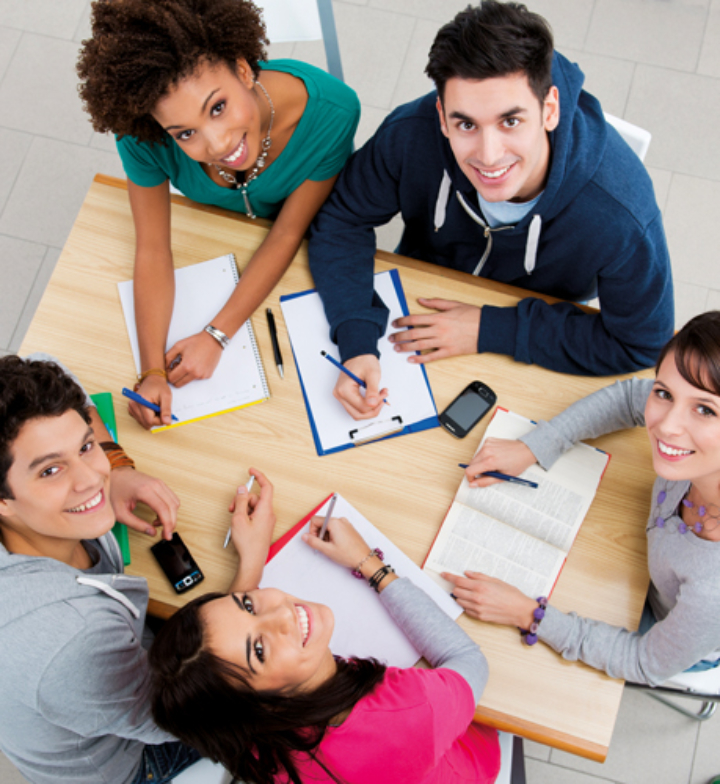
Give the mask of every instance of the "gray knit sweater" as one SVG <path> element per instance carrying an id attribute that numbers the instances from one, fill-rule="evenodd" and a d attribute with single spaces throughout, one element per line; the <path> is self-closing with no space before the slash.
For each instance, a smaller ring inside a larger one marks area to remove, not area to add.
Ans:
<path id="1" fill-rule="evenodd" d="M 574 613 L 565 614 L 550 606 L 539 630 L 539 638 L 569 660 L 580 660 L 617 678 L 656 685 L 703 659 L 718 659 L 720 655 L 720 543 L 704 540 L 689 532 L 680 534 L 678 507 L 689 487 L 689 482 L 675 482 L 657 478 L 653 486 L 647 531 L 649 570 L 652 582 L 648 598 L 658 622 L 644 635 L 578 616 Z M 521 439 L 531 450 L 542 467 L 547 468 L 577 441 L 645 423 L 644 408 L 653 386 L 653 380 L 633 378 L 605 388 L 577 402 L 549 422 L 541 422 L 536 430 Z M 657 527 L 654 522 L 659 516 L 667 521 L 663 527 Z M 662 490 L 666 494 L 661 504 L 658 499 Z"/>

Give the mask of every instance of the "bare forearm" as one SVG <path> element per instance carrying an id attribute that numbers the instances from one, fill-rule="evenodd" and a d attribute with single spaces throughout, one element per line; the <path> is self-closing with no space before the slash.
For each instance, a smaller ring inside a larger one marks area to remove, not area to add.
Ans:
<path id="1" fill-rule="evenodd" d="M 225 305 L 211 323 L 231 338 L 243 324 L 257 309 L 277 284 L 292 261 L 302 240 L 301 236 L 280 233 L 274 225 L 264 241 L 254 254 L 243 273 L 239 283 Z"/>
<path id="2" fill-rule="evenodd" d="M 151 257 L 152 251 L 138 249 L 135 266 L 134 283 L 135 315 L 142 369 L 161 368 L 165 365 L 164 359 L 167 336 L 174 303 L 175 281 L 172 257 L 169 250 Z"/>

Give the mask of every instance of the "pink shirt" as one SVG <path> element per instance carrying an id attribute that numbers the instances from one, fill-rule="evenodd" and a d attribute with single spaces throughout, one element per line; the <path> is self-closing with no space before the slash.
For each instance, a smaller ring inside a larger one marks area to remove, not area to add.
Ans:
<path id="1" fill-rule="evenodd" d="M 466 681 L 457 673 L 448 669 L 425 670 L 412 668 L 402 669 L 389 667 L 382 683 L 370 694 L 357 703 L 344 723 L 338 727 L 329 727 L 315 755 L 338 779 L 349 784 L 453 784 L 464 782 L 475 784 L 493 784 L 501 765 L 497 732 L 493 729 L 472 723 L 475 707 L 472 692 Z M 303 782 L 334 782 L 320 766 L 305 755 L 299 755 L 296 766 Z M 282 776 L 276 780 L 286 782 L 288 777 Z"/>

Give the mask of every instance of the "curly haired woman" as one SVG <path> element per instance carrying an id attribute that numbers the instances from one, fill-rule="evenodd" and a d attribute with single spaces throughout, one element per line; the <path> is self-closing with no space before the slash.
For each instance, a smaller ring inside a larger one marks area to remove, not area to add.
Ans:
<path id="1" fill-rule="evenodd" d="M 116 133 L 118 147 L 128 179 L 128 189 L 137 237 L 134 280 L 136 319 L 141 359 L 141 394 L 161 407 L 160 415 L 130 402 L 130 412 L 144 428 L 170 423 L 171 389 L 212 375 L 226 344 L 270 292 L 290 264 L 311 221 L 327 197 L 350 151 L 359 116 L 359 102 L 353 90 L 314 66 L 291 60 L 265 61 L 265 27 L 258 9 L 248 0 L 94 0 L 91 39 L 84 42 L 79 61 L 80 95 L 97 131 Z M 171 243 L 169 182 L 192 200 L 274 220 L 272 228 L 249 262 L 233 294 L 204 331 L 186 337 L 164 351 L 174 300 L 174 276 Z"/>

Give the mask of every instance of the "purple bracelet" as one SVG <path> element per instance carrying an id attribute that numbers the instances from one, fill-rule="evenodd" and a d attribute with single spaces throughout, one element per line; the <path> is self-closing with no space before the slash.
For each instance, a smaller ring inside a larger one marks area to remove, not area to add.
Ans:
<path id="1" fill-rule="evenodd" d="M 520 630 L 521 637 L 526 645 L 531 646 L 535 644 L 538 640 L 537 633 L 540 623 L 544 617 L 547 607 L 548 601 L 546 597 L 539 597 L 536 599 L 538 606 L 533 612 L 534 621 L 527 630 Z"/>
<path id="2" fill-rule="evenodd" d="M 368 560 L 373 556 L 377 556 L 381 561 L 384 560 L 384 555 L 382 551 L 378 548 L 374 548 L 359 563 L 355 568 L 351 570 L 351 574 L 358 579 L 364 579 L 362 574 L 360 571 L 360 567 Z"/>

